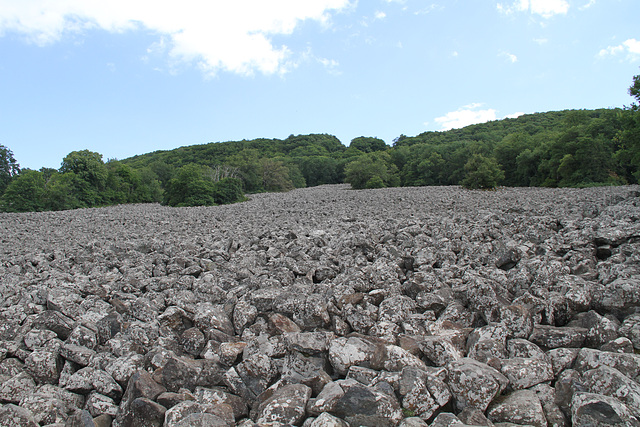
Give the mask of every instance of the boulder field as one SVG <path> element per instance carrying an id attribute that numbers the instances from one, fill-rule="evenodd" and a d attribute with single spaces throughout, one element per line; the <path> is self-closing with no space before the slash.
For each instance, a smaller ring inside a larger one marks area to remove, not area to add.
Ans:
<path id="1" fill-rule="evenodd" d="M 503 188 L 493 191 L 470 191 L 455 187 L 400 188 L 357 191 L 338 185 L 295 190 L 284 194 L 253 194 L 248 202 L 218 207 L 171 208 L 153 204 L 26 214 L 0 214 L 0 426 L 282 426 L 331 427 L 354 426 L 640 426 L 640 186 L 575 189 Z"/>

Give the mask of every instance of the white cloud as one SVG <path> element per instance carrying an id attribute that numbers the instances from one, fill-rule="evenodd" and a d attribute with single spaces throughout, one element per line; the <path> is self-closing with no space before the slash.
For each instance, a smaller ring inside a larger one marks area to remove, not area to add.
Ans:
<path id="1" fill-rule="evenodd" d="M 516 55 L 507 52 L 503 52 L 499 55 L 505 57 L 506 57 L 509 62 L 514 63 L 518 61 L 518 59 Z"/>
<path id="2" fill-rule="evenodd" d="M 455 111 L 447 113 L 443 116 L 435 118 L 435 122 L 441 126 L 441 130 L 447 130 L 457 128 L 461 128 L 473 124 L 496 120 L 496 110 L 492 109 L 486 109 L 480 110 L 479 108 L 484 104 L 474 103 L 462 107 Z"/>
<path id="3" fill-rule="evenodd" d="M 589 0 L 587 4 L 586 4 L 581 7 L 580 6 L 580 10 L 584 10 L 589 8 L 596 4 L 596 0 Z"/>
<path id="4" fill-rule="evenodd" d="M 613 46 L 608 46 L 607 48 L 600 50 L 597 56 L 601 58 L 612 56 L 616 56 L 620 54 L 626 53 L 626 59 L 632 62 L 640 60 L 640 40 L 633 39 L 628 39 L 619 45 Z"/>
<path id="5" fill-rule="evenodd" d="M 386 18 L 386 13 L 382 11 L 376 11 L 374 17 L 374 19 L 378 20 L 382 20 L 382 19 Z"/>
<path id="6" fill-rule="evenodd" d="M 540 45 L 542 45 L 548 43 L 548 39 L 546 38 L 535 38 L 537 39 L 533 39 L 533 41 Z"/>
<path id="7" fill-rule="evenodd" d="M 447 113 L 443 116 L 435 118 L 434 121 L 440 125 L 442 131 L 459 128 L 462 128 L 469 125 L 487 122 L 489 121 L 498 120 L 496 109 L 479 109 L 485 105 L 481 103 L 474 103 L 464 106 L 455 111 Z M 517 118 L 525 113 L 518 112 L 502 117 L 505 118 Z M 424 122 L 425 126 L 426 126 L 428 122 Z"/>
<path id="8" fill-rule="evenodd" d="M 343 10 L 350 5 L 349 0 L 270 0 L 232 0 L 226 1 L 184 0 L 180 2 L 149 0 L 19 0 L 0 0 L 0 36 L 8 32 L 23 34 L 30 41 L 39 45 L 45 45 L 57 42 L 66 34 L 82 32 L 91 29 L 100 29 L 111 32 L 122 32 L 144 28 L 155 32 L 166 39 L 168 54 L 174 60 L 195 63 L 206 73 L 212 75 L 221 70 L 247 75 L 257 72 L 270 74 L 286 72 L 292 52 L 284 45 L 274 45 L 272 35 L 290 35 L 301 21 L 312 20 L 327 24 L 332 12 Z"/>
<path id="9" fill-rule="evenodd" d="M 569 3 L 565 0 L 515 0 L 511 5 L 507 4 L 497 3 L 498 10 L 508 14 L 516 12 L 528 12 L 539 15 L 546 19 L 547 19 L 559 14 L 567 14 L 569 7 Z"/>

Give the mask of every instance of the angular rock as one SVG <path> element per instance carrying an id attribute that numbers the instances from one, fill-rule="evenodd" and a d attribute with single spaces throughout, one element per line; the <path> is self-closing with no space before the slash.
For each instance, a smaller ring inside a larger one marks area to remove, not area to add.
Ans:
<path id="1" fill-rule="evenodd" d="M 498 371 L 487 365 L 469 358 L 465 358 L 452 362 L 446 366 L 448 377 L 448 384 L 454 399 L 457 409 L 462 410 L 467 407 L 473 407 L 485 411 L 493 399 L 505 390 L 509 383 L 508 379 Z"/>
<path id="2" fill-rule="evenodd" d="M 573 395 L 571 406 L 571 419 L 574 426 L 589 426 L 591 425 L 600 427 L 613 426 L 626 426 L 635 427 L 640 426 L 640 421 L 631 413 L 627 407 L 618 400 L 614 398 L 602 395 L 591 393 L 579 392 Z"/>
<path id="3" fill-rule="evenodd" d="M 528 390 L 518 390 L 499 398 L 489 406 L 487 413 L 490 420 L 497 423 L 507 422 L 522 425 L 529 425 L 537 427 L 546 427 L 547 423 L 542 406 L 535 392 Z"/>
<path id="4" fill-rule="evenodd" d="M 576 327 L 557 327 L 545 325 L 536 325 L 528 340 L 538 345 L 544 349 L 553 349 L 563 347 L 567 347 L 578 348 L 582 346 L 586 338 L 588 330 L 584 328 Z"/>
<path id="5" fill-rule="evenodd" d="M 305 385 L 299 384 L 285 386 L 276 391 L 271 397 L 262 402 L 258 408 L 258 414 L 257 423 L 276 423 L 296 425 L 302 422 L 304 418 L 306 405 L 311 395 L 311 389 Z"/>
<path id="6" fill-rule="evenodd" d="M 346 389 L 341 397 L 337 399 L 332 414 L 344 420 L 351 425 L 365 425 L 388 426 L 394 426 L 398 424 L 402 418 L 402 414 L 400 406 L 395 396 L 380 392 L 371 388 L 357 383 L 353 384 L 343 383 L 342 387 Z"/>
<path id="7" fill-rule="evenodd" d="M 8 404 L 4 405 L 0 405 L 0 418 L 3 427 L 39 427 L 39 425 L 36 421 L 33 415 L 29 410 L 13 404 Z"/>
<path id="8" fill-rule="evenodd" d="M 517 357 L 515 358 L 503 360 L 501 366 L 500 371 L 509 381 L 509 387 L 515 390 L 526 389 L 541 383 L 552 381 L 554 377 L 552 364 L 543 359 L 539 359 L 521 358 Z"/>

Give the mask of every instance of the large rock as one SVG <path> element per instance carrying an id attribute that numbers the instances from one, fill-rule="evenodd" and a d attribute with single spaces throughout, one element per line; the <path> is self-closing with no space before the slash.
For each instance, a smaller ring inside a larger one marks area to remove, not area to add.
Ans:
<path id="1" fill-rule="evenodd" d="M 493 399 L 507 388 L 509 381 L 502 373 L 487 365 L 469 358 L 464 358 L 447 365 L 448 384 L 454 399 L 457 409 L 462 410 L 467 407 L 473 407 L 485 411 Z"/>

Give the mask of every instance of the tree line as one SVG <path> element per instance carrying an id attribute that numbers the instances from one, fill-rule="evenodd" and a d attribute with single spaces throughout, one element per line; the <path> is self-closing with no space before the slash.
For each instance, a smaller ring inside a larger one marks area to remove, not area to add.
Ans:
<path id="1" fill-rule="evenodd" d="M 103 160 L 101 154 L 87 150 L 71 152 L 63 160 L 59 169 L 43 168 L 39 170 L 21 169 L 10 148 L 0 145 L 0 211 L 12 212 L 60 210 L 121 204 L 158 202 L 171 206 L 195 206 L 233 203 L 245 200 L 245 193 L 280 191 L 325 184 L 348 183 L 355 189 L 403 186 L 459 185 L 472 189 L 491 189 L 497 186 L 541 186 L 552 187 L 636 184 L 640 181 L 640 107 L 635 103 L 628 107 L 591 110 L 570 110 L 530 114 L 442 132 L 427 132 L 411 137 L 400 135 L 390 146 L 377 137 L 357 137 L 346 147 L 335 136 L 326 134 L 292 135 L 285 139 L 259 139 L 194 145 L 144 154 L 121 160 Z M 640 102 L 640 75 L 634 77 L 628 93 Z"/>

